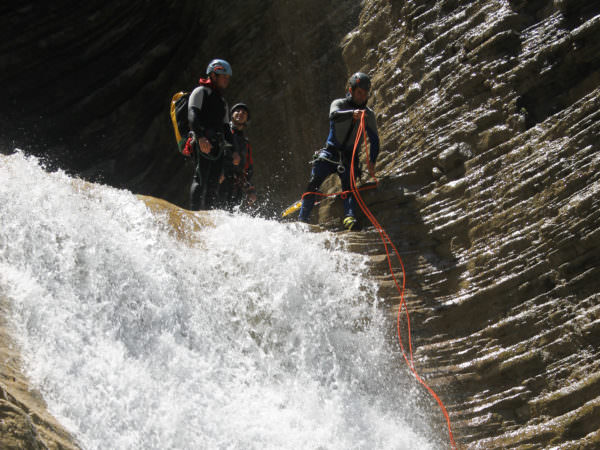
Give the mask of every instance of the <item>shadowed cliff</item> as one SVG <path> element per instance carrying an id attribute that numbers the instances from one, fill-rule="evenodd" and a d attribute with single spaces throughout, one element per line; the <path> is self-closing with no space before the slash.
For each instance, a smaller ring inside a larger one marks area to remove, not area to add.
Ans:
<path id="1" fill-rule="evenodd" d="M 92 3 L 72 9 L 70 1 L 45 7 L 23 4 L 17 9 L 2 6 L 1 78 L 9 99 L 1 105 L 1 141 L 49 157 L 55 164 L 87 177 L 185 205 L 190 171 L 175 151 L 166 109 L 173 91 L 191 88 L 211 57 L 227 58 L 235 73 L 227 97 L 231 103 L 244 99 L 253 108 L 250 136 L 256 151 L 256 179 L 260 192 L 270 194 L 272 211 L 298 196 L 307 180 L 309 155 L 325 141 L 329 101 L 341 95 L 346 76 L 360 68 L 373 76 L 371 104 L 376 109 L 383 147 L 378 164 L 379 189 L 364 195 L 368 204 L 398 246 L 406 266 L 408 295 L 415 343 L 417 368 L 447 403 L 458 441 L 474 448 L 539 447 L 596 448 L 600 440 L 599 291 L 600 199 L 598 136 L 600 132 L 600 8 L 592 2 L 569 0 L 482 2 L 446 0 L 420 2 L 371 0 L 361 3 L 346 1 L 329 6 L 315 2 L 234 2 L 225 7 L 207 2 L 166 2 Z M 376 233 L 369 231 L 349 237 L 355 249 L 373 256 L 373 271 L 393 315 L 398 301 Z M 325 201 L 314 216 L 325 227 L 339 228 L 339 201 Z M 324 187 L 336 190 L 335 180 Z"/>
<path id="2" fill-rule="evenodd" d="M 280 205 L 299 194 L 305 182 L 309 155 L 323 144 L 328 128 L 326 120 L 327 104 L 344 90 L 346 71 L 338 41 L 356 25 L 360 6 L 351 1 L 338 2 L 333 6 L 325 6 L 316 1 L 267 2 L 263 1 L 236 1 L 224 3 L 206 1 L 158 2 L 136 0 L 129 2 L 92 2 L 82 5 L 61 1 L 46 5 L 30 2 L 3 8 L 0 80 L 8 97 L 0 106 L 0 137 L 4 150 L 17 146 L 48 159 L 51 164 L 93 180 L 164 198 L 186 207 L 192 169 L 177 152 L 168 111 L 172 95 L 179 90 L 193 90 L 211 58 L 225 58 L 232 64 L 234 75 L 226 96 L 230 105 L 242 100 L 251 107 L 252 123 L 249 133 L 254 148 L 256 183 L 262 198 Z"/>

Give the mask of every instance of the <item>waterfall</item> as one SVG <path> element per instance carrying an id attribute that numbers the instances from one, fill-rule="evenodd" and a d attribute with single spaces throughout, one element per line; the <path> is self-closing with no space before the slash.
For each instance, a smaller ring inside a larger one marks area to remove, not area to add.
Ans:
<path id="1" fill-rule="evenodd" d="M 143 201 L 128 191 L 83 182 L 60 172 L 47 173 L 37 159 L 18 153 L 0 157 L 0 293 L 10 301 L 10 323 L 32 385 L 42 393 L 49 409 L 86 449 L 216 449 L 364 449 L 433 448 L 439 445 L 415 424 L 426 419 L 418 411 L 413 382 L 399 364 L 398 350 L 390 342 L 390 324 L 376 295 L 377 287 L 367 276 L 366 257 L 349 252 L 343 240 L 330 233 L 310 233 L 303 224 L 289 224 L 237 214 L 210 212 L 211 225 L 198 230 L 190 224 L 181 224 L 194 239 L 185 242 L 173 236 L 166 215 L 152 213 Z"/>

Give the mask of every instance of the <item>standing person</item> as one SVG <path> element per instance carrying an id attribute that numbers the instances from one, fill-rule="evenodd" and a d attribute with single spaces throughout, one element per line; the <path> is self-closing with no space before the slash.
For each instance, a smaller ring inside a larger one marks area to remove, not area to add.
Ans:
<path id="1" fill-rule="evenodd" d="M 329 175 L 337 173 L 340 178 L 343 191 L 350 191 L 350 169 L 353 148 L 359 126 L 360 115 L 364 110 L 366 115 L 366 130 L 370 143 L 370 160 L 374 168 L 379 149 L 379 142 L 374 111 L 366 106 L 371 85 L 370 77 L 362 72 L 357 72 L 350 77 L 348 91 L 345 97 L 333 101 L 330 107 L 330 130 L 326 143 L 326 147 L 320 151 L 314 161 L 310 180 L 305 192 L 316 192 Z M 355 214 L 356 202 L 353 195 L 349 193 L 344 200 L 344 207 L 345 215 L 343 221 L 344 227 L 349 230 L 357 230 L 360 226 Z M 303 197 L 299 217 L 299 221 L 308 222 L 315 200 L 315 194 L 308 194 Z M 355 176 L 358 168 L 358 157 L 359 153 L 357 148 L 355 166 Z M 359 169 L 357 178 L 361 178 Z"/>
<path id="2" fill-rule="evenodd" d="M 226 61 L 221 59 L 214 59 L 209 64 L 206 71 L 207 77 L 199 80 L 200 86 L 196 87 L 190 95 L 188 105 L 188 114 L 189 126 L 191 131 L 182 153 L 187 156 L 194 156 L 195 170 L 190 193 L 190 210 L 210 209 L 215 207 L 219 177 L 222 172 L 223 156 L 226 147 L 225 140 L 229 133 L 229 119 L 228 106 L 223 94 L 229 83 L 232 72 L 230 64 Z"/>
<path id="3" fill-rule="evenodd" d="M 245 193 L 248 204 L 251 205 L 257 200 L 255 188 L 251 183 L 253 171 L 252 149 L 248 139 L 245 135 L 244 131 L 248 125 L 250 118 L 250 112 L 248 106 L 244 103 L 237 103 L 231 109 L 231 120 L 230 124 L 231 136 L 232 150 L 230 155 L 226 153 L 224 160 L 224 170 L 220 180 L 221 184 L 220 188 L 221 200 L 225 205 L 227 209 L 232 209 L 241 203 Z"/>

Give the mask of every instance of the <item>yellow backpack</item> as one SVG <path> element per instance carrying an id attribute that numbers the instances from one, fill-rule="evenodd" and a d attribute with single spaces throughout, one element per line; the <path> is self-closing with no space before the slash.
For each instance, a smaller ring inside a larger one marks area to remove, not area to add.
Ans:
<path id="1" fill-rule="evenodd" d="M 182 151 L 187 140 L 189 131 L 188 114 L 188 104 L 190 93 L 181 91 L 173 95 L 170 107 L 170 114 L 174 130 L 175 136 L 179 151 Z"/>

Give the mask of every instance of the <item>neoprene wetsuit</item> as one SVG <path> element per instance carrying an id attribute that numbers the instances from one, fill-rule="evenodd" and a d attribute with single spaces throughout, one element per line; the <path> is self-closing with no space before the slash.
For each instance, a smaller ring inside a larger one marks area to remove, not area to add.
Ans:
<path id="1" fill-rule="evenodd" d="M 190 210 L 209 209 L 214 207 L 217 199 L 218 179 L 222 172 L 223 160 L 223 139 L 229 135 L 229 116 L 227 103 L 219 91 L 207 80 L 200 80 L 202 85 L 193 90 L 190 96 L 188 106 L 188 117 L 190 128 L 197 139 L 204 137 L 208 139 L 212 146 L 211 152 L 206 155 L 200 151 L 198 144 L 194 141 L 195 170 L 190 193 Z"/>
<path id="2" fill-rule="evenodd" d="M 367 135 L 370 142 L 370 160 L 374 164 L 379 152 L 379 141 L 374 111 L 368 107 L 358 105 L 353 102 L 350 93 L 344 98 L 334 100 L 331 105 L 329 117 L 330 123 L 330 130 L 326 143 L 326 147 L 320 151 L 313 165 L 311 177 L 305 192 L 313 192 L 317 191 L 326 178 L 333 173 L 338 173 L 344 191 L 350 190 L 350 168 L 353 148 L 359 126 L 358 121 L 353 121 L 353 112 L 357 109 L 366 110 L 365 122 Z M 303 197 L 302 204 L 299 215 L 299 221 L 308 222 L 315 200 L 315 194 L 310 194 Z M 345 216 L 355 217 L 355 211 L 356 203 L 354 197 L 350 193 L 344 200 L 344 206 Z M 360 153 L 358 148 L 356 154 L 356 158 Z M 355 167 L 355 173 L 358 165 L 356 160 Z"/>
<path id="3" fill-rule="evenodd" d="M 219 189 L 220 193 L 219 197 L 225 208 L 231 210 L 242 202 L 243 194 L 256 190 L 251 184 L 251 180 L 253 173 L 253 168 L 252 149 L 248 140 L 243 131 L 235 128 L 230 123 L 232 151 L 225 153 L 223 165 L 225 178 Z M 233 165 L 232 156 L 232 152 L 237 152 L 240 156 L 240 161 L 238 165 Z"/>

